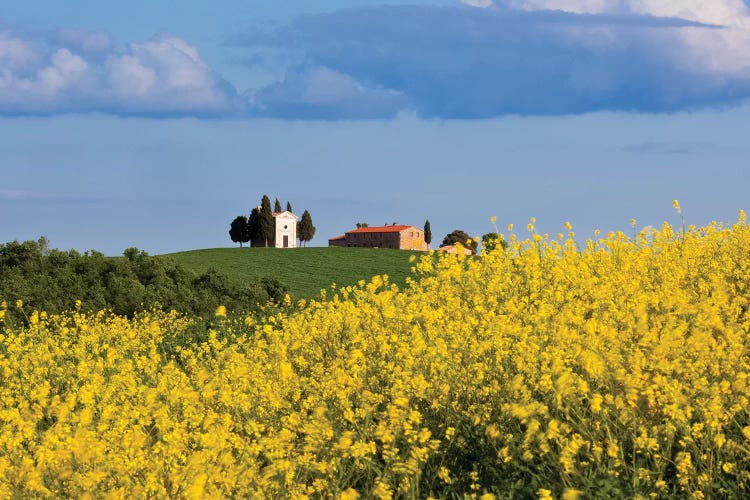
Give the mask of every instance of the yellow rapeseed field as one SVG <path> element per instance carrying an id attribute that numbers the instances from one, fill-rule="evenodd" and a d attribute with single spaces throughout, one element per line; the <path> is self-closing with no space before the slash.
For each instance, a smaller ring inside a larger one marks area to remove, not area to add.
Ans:
<path id="1" fill-rule="evenodd" d="M 415 280 L 400 292 L 383 277 L 340 291 L 327 300 L 294 305 L 261 321 L 237 319 L 220 307 L 207 340 L 195 344 L 174 342 L 188 333 L 194 320 L 171 313 L 151 312 L 129 320 L 102 313 L 88 316 L 77 310 L 56 317 L 28 310 L 28 327 L 0 326 L 0 497 L 158 497 L 163 498 L 280 497 L 387 498 L 393 497 L 682 498 L 748 497 L 750 461 L 750 229 L 742 212 L 736 224 L 674 229 L 669 226 L 630 235 L 616 233 L 578 246 L 571 233 L 554 238 L 533 233 L 522 242 L 509 235 L 509 249 L 489 252 L 478 258 L 428 255 L 415 263 Z"/>

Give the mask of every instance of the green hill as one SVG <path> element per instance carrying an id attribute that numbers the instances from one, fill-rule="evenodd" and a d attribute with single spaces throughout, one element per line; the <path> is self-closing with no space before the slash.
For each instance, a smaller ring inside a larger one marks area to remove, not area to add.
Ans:
<path id="1" fill-rule="evenodd" d="M 248 279 L 270 276 L 287 286 L 294 298 L 310 298 L 319 296 L 320 289 L 329 288 L 333 282 L 339 286 L 352 285 L 363 279 L 368 280 L 375 275 L 387 274 L 391 282 L 401 286 L 410 273 L 411 265 L 409 257 L 422 252 L 414 252 L 384 249 L 352 248 L 314 248 L 279 249 L 271 248 L 230 248 L 197 250 L 164 255 L 197 272 L 203 272 L 212 268 L 225 275 L 234 283 L 239 284 Z"/>

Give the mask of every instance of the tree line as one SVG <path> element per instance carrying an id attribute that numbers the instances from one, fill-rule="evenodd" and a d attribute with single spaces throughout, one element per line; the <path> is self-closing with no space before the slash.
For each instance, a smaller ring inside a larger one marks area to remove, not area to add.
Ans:
<path id="1" fill-rule="evenodd" d="M 239 215 L 230 224 L 229 236 L 232 242 L 239 243 L 241 248 L 245 243 L 250 243 L 254 247 L 275 247 L 275 222 L 273 214 L 282 212 L 281 203 L 277 197 L 272 210 L 270 199 L 267 195 L 263 195 L 260 205 L 252 209 L 249 216 Z M 297 223 L 296 232 L 297 238 L 303 246 L 314 238 L 316 230 L 309 211 L 305 210 Z M 287 200 L 286 211 L 292 212 L 292 205 Z"/>
<path id="2" fill-rule="evenodd" d="M 211 316 L 220 304 L 234 311 L 253 312 L 269 302 L 280 302 L 289 290 L 272 277 L 249 281 L 240 287 L 231 283 L 227 277 L 213 270 L 198 274 L 165 257 L 151 256 L 135 247 L 125 250 L 122 257 L 107 257 L 93 250 L 82 254 L 74 250 L 66 251 L 50 249 L 45 237 L 37 241 L 0 243 L 0 301 L 11 305 L 20 300 L 25 304 L 24 308 L 55 313 L 75 309 L 77 300 L 81 301 L 81 309 L 85 311 L 111 310 L 116 314 L 130 317 L 141 311 L 153 309 L 174 310 L 200 316 Z M 5 320 L 25 322 L 21 311 L 12 307 Z"/>

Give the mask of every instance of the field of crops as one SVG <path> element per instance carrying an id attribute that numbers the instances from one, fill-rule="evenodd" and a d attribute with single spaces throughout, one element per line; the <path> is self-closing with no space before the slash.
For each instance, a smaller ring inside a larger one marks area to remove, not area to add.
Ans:
<path id="1" fill-rule="evenodd" d="M 259 322 L 233 316 L 220 307 L 206 338 L 192 344 L 191 319 L 167 313 L 146 313 L 130 321 L 105 314 L 87 316 L 75 311 L 55 317 L 27 310 L 28 328 L 0 328 L 0 496 L 17 498 L 72 496 L 211 498 L 222 496 L 380 498 L 402 497 L 553 498 L 687 498 L 747 497 L 750 478 L 750 229 L 743 213 L 734 225 L 674 229 L 669 226 L 628 236 L 620 233 L 578 245 L 571 233 L 553 239 L 533 233 L 521 242 L 510 234 L 510 247 L 475 258 L 447 256 L 414 260 L 415 280 L 399 291 L 383 277 L 340 290 L 340 295 L 324 302 L 294 303 Z"/>
<path id="2" fill-rule="evenodd" d="M 213 268 L 229 278 L 236 286 L 265 277 L 275 278 L 289 289 L 292 296 L 305 299 L 319 297 L 320 289 L 327 289 L 333 282 L 340 286 L 356 284 L 360 279 L 367 279 L 377 274 L 388 274 L 392 283 L 402 285 L 410 272 L 409 257 L 419 252 L 402 251 L 388 249 L 311 247 L 291 249 L 261 248 L 230 248 L 195 250 L 164 255 L 198 274 Z"/>

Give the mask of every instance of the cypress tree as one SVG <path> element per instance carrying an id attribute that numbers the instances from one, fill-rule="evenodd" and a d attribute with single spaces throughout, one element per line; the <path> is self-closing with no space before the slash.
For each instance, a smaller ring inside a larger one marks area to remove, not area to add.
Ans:
<path id="1" fill-rule="evenodd" d="M 286 211 L 290 212 L 290 213 L 294 212 L 292 210 L 292 207 L 289 201 L 287 201 L 286 207 Z"/>
<path id="2" fill-rule="evenodd" d="M 431 237 L 432 237 L 431 233 L 431 229 L 429 220 L 426 220 L 424 227 L 424 238 L 425 242 L 428 246 L 428 249 L 431 242 Z"/>
<path id="3" fill-rule="evenodd" d="M 265 247 L 269 247 L 269 241 L 272 247 L 274 245 L 275 231 L 275 221 L 272 213 L 270 200 L 268 196 L 264 195 L 262 199 L 260 213 L 260 238 L 264 243 Z"/>
<path id="4" fill-rule="evenodd" d="M 279 213 L 282 211 L 281 208 L 281 204 L 278 198 L 275 198 L 273 213 Z"/>
<path id="5" fill-rule="evenodd" d="M 251 213 L 248 219 L 248 230 L 249 238 L 251 242 L 252 246 L 260 246 L 261 242 L 260 231 L 260 212 L 257 207 L 252 209 Z"/>

